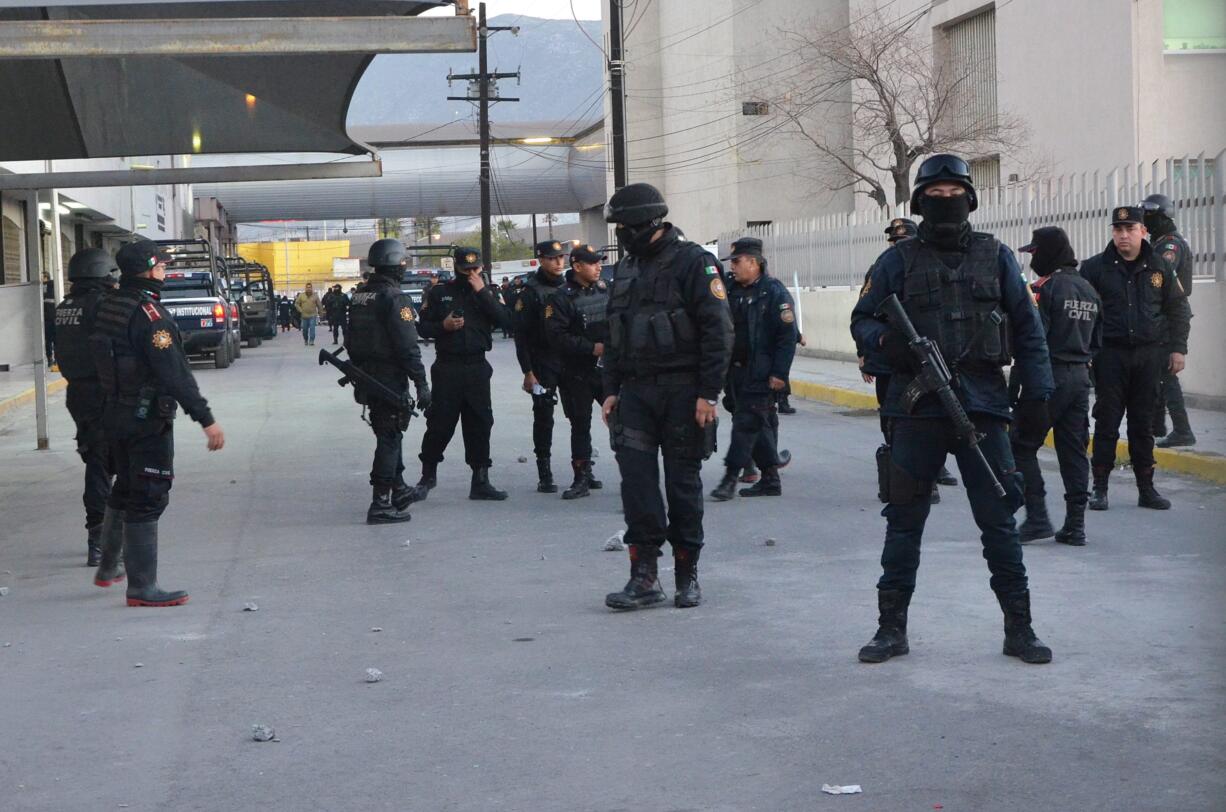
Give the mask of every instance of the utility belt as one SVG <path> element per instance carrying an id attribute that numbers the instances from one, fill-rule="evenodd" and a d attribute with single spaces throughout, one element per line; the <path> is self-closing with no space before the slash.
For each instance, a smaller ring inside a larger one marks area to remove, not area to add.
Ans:
<path id="1" fill-rule="evenodd" d="M 177 413 L 177 402 L 172 396 L 161 394 L 154 387 L 142 387 L 138 393 L 121 394 L 108 397 L 108 400 L 121 406 L 131 408 L 131 414 L 138 421 L 144 421 L 150 419 L 174 420 Z"/>
<path id="2" fill-rule="evenodd" d="M 680 386 L 689 385 L 698 386 L 699 376 L 696 371 L 677 371 L 641 375 L 635 374 L 624 376 L 624 381 L 640 384 L 652 384 L 662 386 Z"/>

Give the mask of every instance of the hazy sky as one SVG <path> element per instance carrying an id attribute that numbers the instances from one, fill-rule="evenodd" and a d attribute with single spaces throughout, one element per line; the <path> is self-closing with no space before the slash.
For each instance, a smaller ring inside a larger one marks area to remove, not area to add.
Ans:
<path id="1" fill-rule="evenodd" d="M 563 19 L 572 19 L 571 0 L 486 0 L 487 13 L 490 17 L 501 14 L 521 14 L 540 18 Z M 602 0 L 573 0 L 574 14 L 581 20 L 601 20 Z M 470 5 L 475 14 L 478 0 L 470 0 Z M 439 12 L 446 14 L 453 13 L 453 9 L 448 8 Z"/>

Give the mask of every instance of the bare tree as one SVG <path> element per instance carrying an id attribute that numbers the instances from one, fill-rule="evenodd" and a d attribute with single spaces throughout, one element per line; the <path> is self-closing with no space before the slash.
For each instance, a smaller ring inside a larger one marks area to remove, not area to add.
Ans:
<path id="1" fill-rule="evenodd" d="M 919 13 L 892 20 L 879 9 L 856 19 L 848 26 L 812 20 L 782 33 L 796 59 L 782 84 L 777 75 L 762 83 L 775 115 L 784 118 L 782 131 L 792 133 L 815 150 L 817 179 L 833 191 L 853 189 L 884 207 L 909 200 L 911 171 L 914 163 L 933 153 L 953 152 L 973 159 L 989 155 L 1017 153 L 1028 141 L 1025 126 L 1018 118 L 995 111 L 995 104 L 980 97 L 976 80 L 986 66 L 966 60 L 955 60 L 936 53 L 919 22 L 926 16 Z M 892 179 L 893 189 L 888 191 L 882 178 Z"/>

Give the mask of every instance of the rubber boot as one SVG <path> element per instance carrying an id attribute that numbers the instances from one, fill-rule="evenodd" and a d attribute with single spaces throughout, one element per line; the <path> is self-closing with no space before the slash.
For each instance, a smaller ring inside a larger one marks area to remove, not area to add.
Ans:
<path id="1" fill-rule="evenodd" d="M 790 403 L 790 396 L 782 396 L 778 403 L 778 412 L 781 414 L 788 415 L 795 414 L 796 410 Z"/>
<path id="2" fill-rule="evenodd" d="M 1043 494 L 1027 494 L 1025 502 L 1026 512 L 1026 519 L 1019 528 L 1019 536 L 1022 543 L 1053 537 L 1056 531 L 1051 523 Z"/>
<path id="3" fill-rule="evenodd" d="M 124 522 L 121 513 L 108 506 L 105 511 L 103 521 L 100 527 L 100 562 L 95 574 L 94 582 L 96 586 L 105 588 L 125 580 L 125 572 L 122 560 L 123 536 Z"/>
<path id="4" fill-rule="evenodd" d="M 428 491 L 424 489 L 419 490 L 417 487 L 411 487 L 401 478 L 393 485 L 392 496 L 392 502 L 396 509 L 402 511 L 407 510 L 412 503 L 416 501 L 420 501 Z"/>
<path id="5" fill-rule="evenodd" d="M 393 500 L 393 489 L 388 486 L 375 485 L 373 489 L 372 501 L 368 509 L 366 520 L 366 524 L 385 524 L 405 522 L 410 521 L 411 517 L 407 503 L 404 508 L 398 507 Z"/>
<path id="6" fill-rule="evenodd" d="M 1078 497 L 1071 497 L 1065 496 L 1066 512 L 1063 526 L 1055 535 L 1055 540 L 1059 543 L 1075 546 L 1082 546 L 1086 545 L 1085 526 L 1085 512 L 1087 500 L 1084 496 Z"/>
<path id="7" fill-rule="evenodd" d="M 760 478 L 760 474 L 754 463 L 750 462 L 743 470 L 743 474 L 739 478 L 740 482 L 748 484 L 757 482 Z"/>
<path id="8" fill-rule="evenodd" d="M 628 547 L 631 567 L 630 579 L 620 592 L 611 593 L 606 596 L 605 603 L 608 608 L 625 611 L 649 607 L 664 602 L 666 597 L 658 581 L 658 565 L 659 548 L 653 545 L 639 545 L 633 544 Z"/>
<path id="9" fill-rule="evenodd" d="M 739 494 L 743 497 L 776 496 L 782 495 L 781 482 L 777 467 L 771 467 L 763 468 L 760 480 L 751 487 L 740 489 Z"/>
<path id="10" fill-rule="evenodd" d="M 187 603 L 189 597 L 187 591 L 164 591 L 157 584 L 158 537 L 158 522 L 139 523 L 125 523 L 123 531 L 123 554 L 128 576 L 126 597 L 128 606 L 161 607 L 175 606 Z"/>
<path id="11" fill-rule="evenodd" d="M 572 460 L 572 466 L 574 473 L 574 479 L 571 485 L 562 493 L 562 500 L 572 500 L 585 497 L 590 494 L 590 480 L 587 471 L 587 460 Z"/>
<path id="12" fill-rule="evenodd" d="M 907 637 L 907 612 L 913 592 L 898 590 L 884 590 L 878 589 L 879 626 L 874 638 L 859 651 L 859 661 L 869 663 L 882 663 L 895 656 L 901 656 L 910 652 Z"/>
<path id="13" fill-rule="evenodd" d="M 469 500 L 504 501 L 508 496 L 507 492 L 497 489 L 489 482 L 488 467 L 473 467 L 469 496 Z"/>
<path id="14" fill-rule="evenodd" d="M 425 501 L 428 496 L 429 491 L 437 486 L 437 462 L 423 462 L 422 467 L 422 472 L 418 482 L 414 487 L 413 501 Z"/>
<path id="15" fill-rule="evenodd" d="M 958 485 L 958 480 L 948 469 L 943 464 L 936 478 L 937 485 L 954 486 Z"/>
<path id="16" fill-rule="evenodd" d="M 938 484 L 934 480 L 929 497 L 930 504 L 938 504 L 941 502 L 941 498 Z"/>
<path id="17" fill-rule="evenodd" d="M 734 498 L 736 494 L 737 478 L 737 473 L 738 469 L 732 468 L 728 468 L 717 487 L 711 492 L 710 496 L 716 501 L 728 501 Z"/>
<path id="18" fill-rule="evenodd" d="M 702 601 L 702 593 L 698 580 L 697 565 L 700 555 L 700 548 L 674 546 L 675 583 L 674 606 L 678 608 L 689 608 L 699 606 Z"/>
<path id="19" fill-rule="evenodd" d="M 552 474 L 550 457 L 538 457 L 536 461 L 538 472 L 538 482 L 537 491 L 543 493 L 556 493 L 558 489 Z"/>
<path id="20" fill-rule="evenodd" d="M 1050 663 L 1052 659 L 1052 651 L 1036 635 L 1032 627 L 1030 608 L 1030 594 L 1028 590 L 1006 595 L 997 592 L 998 601 L 1004 615 L 1004 625 L 1005 637 L 1003 647 L 1003 653 L 1008 656 L 1018 657 L 1024 662 L 1032 664 L 1041 664 Z"/>
<path id="21" fill-rule="evenodd" d="M 1093 491 L 1087 507 L 1095 511 L 1105 511 L 1109 509 L 1108 490 L 1108 482 L 1111 470 L 1107 468 L 1093 467 Z"/>
<path id="22" fill-rule="evenodd" d="M 87 528 L 87 562 L 86 566 L 95 568 L 99 565 L 101 558 L 101 552 L 99 543 L 101 528 L 101 523 Z"/>
<path id="23" fill-rule="evenodd" d="M 593 468 L 593 464 L 591 460 L 585 462 L 585 472 L 588 482 L 588 487 L 592 490 L 603 489 L 603 483 L 594 477 Z"/>
<path id="24" fill-rule="evenodd" d="M 1143 469 L 1134 469 L 1139 496 L 1138 501 L 1138 507 L 1159 510 L 1168 510 L 1171 506 L 1171 502 L 1156 491 L 1153 482 L 1155 468 L 1150 467 Z"/>

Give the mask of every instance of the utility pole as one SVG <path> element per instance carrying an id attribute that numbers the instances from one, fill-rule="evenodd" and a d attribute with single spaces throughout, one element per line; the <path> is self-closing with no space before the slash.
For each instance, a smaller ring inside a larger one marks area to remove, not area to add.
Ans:
<path id="1" fill-rule="evenodd" d="M 608 65 L 610 84 L 612 128 L 611 133 L 611 142 L 613 157 L 614 190 L 619 190 L 627 184 L 627 166 L 625 120 L 624 73 L 623 38 L 621 10 L 622 0 L 609 0 L 610 40 L 610 51 Z"/>
<path id="2" fill-rule="evenodd" d="M 483 268 L 488 273 L 491 269 L 491 245 L 492 241 L 490 189 L 490 148 L 489 107 L 491 102 L 506 101 L 519 101 L 519 98 L 506 98 L 497 96 L 497 80 L 503 78 L 520 78 L 519 70 L 514 73 L 489 73 L 488 68 L 488 39 L 491 32 L 509 30 L 518 35 L 518 26 L 499 26 L 491 27 L 487 26 L 486 5 L 483 1 L 478 6 L 478 39 L 479 65 L 477 74 L 448 74 L 448 84 L 455 80 L 467 80 L 469 84 L 469 94 L 463 97 L 447 97 L 448 100 L 460 100 L 478 103 L 479 114 L 480 164 L 480 190 Z"/>
<path id="3" fill-rule="evenodd" d="M 532 240 L 534 246 L 538 243 L 537 223 L 537 218 L 535 212 L 531 216 Z"/>

